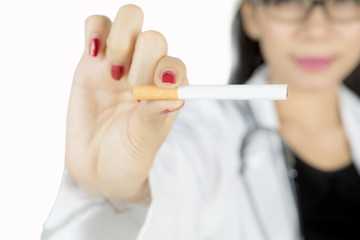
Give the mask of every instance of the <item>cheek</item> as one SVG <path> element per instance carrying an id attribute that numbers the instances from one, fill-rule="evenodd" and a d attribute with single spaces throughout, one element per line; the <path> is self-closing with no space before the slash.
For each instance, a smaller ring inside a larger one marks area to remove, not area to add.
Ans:
<path id="1" fill-rule="evenodd" d="M 293 40 L 291 36 L 293 35 L 293 30 L 287 25 L 272 24 L 268 23 L 270 21 L 264 21 L 261 25 L 261 38 L 259 42 L 260 47 L 262 55 L 266 63 L 271 70 L 272 73 L 277 76 L 278 81 L 285 82 L 280 79 L 287 79 L 293 70 L 292 69 L 292 60 L 291 56 L 292 50 Z"/>
<path id="2" fill-rule="evenodd" d="M 345 77 L 359 64 L 360 60 L 360 22 L 356 24 L 348 25 L 347 28 L 339 28 L 338 35 L 340 39 L 339 40 L 341 43 L 339 47 L 339 67 L 346 70 L 343 77 Z"/>
<path id="3" fill-rule="evenodd" d="M 263 52 L 264 58 L 268 59 L 269 61 L 277 55 L 279 55 L 282 53 L 281 55 L 284 56 L 291 43 L 290 37 L 288 36 L 287 31 L 285 31 L 280 28 L 275 27 L 270 25 L 266 25 L 264 24 L 262 32 L 262 37 L 260 40 L 260 46 Z M 276 54 L 276 52 L 279 52 L 279 54 Z"/>

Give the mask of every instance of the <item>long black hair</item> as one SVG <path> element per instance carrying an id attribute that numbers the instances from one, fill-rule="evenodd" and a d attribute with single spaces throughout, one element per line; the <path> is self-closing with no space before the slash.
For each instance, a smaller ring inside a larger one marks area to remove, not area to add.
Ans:
<path id="1" fill-rule="evenodd" d="M 230 84 L 242 84 L 246 82 L 250 77 L 258 66 L 263 64 L 264 62 L 263 58 L 261 54 L 258 42 L 254 41 L 247 36 L 244 29 L 241 16 L 240 11 L 236 11 L 236 14 L 232 24 L 232 41 L 234 49 L 233 68 L 230 78 Z M 360 97 L 360 61 L 356 68 L 346 77 L 344 81 L 345 85 L 353 91 Z"/>

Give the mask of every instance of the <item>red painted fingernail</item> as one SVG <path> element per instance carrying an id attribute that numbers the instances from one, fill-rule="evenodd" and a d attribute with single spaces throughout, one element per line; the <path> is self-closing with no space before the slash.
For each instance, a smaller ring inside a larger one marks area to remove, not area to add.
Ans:
<path id="1" fill-rule="evenodd" d="M 164 71 L 162 74 L 162 81 L 163 83 L 176 84 L 176 80 L 175 73 L 172 71 Z"/>
<path id="2" fill-rule="evenodd" d="M 175 109 L 171 110 L 167 109 L 161 112 L 162 114 L 163 112 L 163 114 L 176 112 L 182 109 L 185 103 L 185 101 L 181 106 Z"/>
<path id="3" fill-rule="evenodd" d="M 98 51 L 99 39 L 97 38 L 93 38 L 90 43 L 89 54 L 94 57 L 96 57 L 98 53 Z"/>
<path id="4" fill-rule="evenodd" d="M 118 64 L 113 64 L 112 63 L 111 74 L 113 78 L 113 79 L 118 80 L 120 80 L 121 77 L 123 72 L 123 66 Z"/>

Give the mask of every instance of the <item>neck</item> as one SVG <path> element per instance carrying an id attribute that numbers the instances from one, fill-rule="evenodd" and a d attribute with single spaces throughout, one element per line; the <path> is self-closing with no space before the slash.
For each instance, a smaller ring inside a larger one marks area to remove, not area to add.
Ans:
<path id="1" fill-rule="evenodd" d="M 341 122 L 338 106 L 338 97 L 336 88 L 324 90 L 314 91 L 313 92 L 295 89 L 288 86 L 288 97 L 286 101 L 277 101 L 276 105 L 279 116 L 280 124 L 293 123 L 304 128 L 317 130 L 334 126 L 338 126 Z"/>

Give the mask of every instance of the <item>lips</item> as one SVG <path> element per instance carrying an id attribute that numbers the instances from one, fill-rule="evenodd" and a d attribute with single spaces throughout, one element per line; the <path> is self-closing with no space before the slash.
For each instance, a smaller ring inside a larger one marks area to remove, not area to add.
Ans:
<path id="1" fill-rule="evenodd" d="M 297 58 L 296 61 L 299 66 L 309 71 L 318 71 L 326 69 L 331 63 L 332 62 L 332 58 L 326 57 L 305 57 L 303 58 Z"/>

